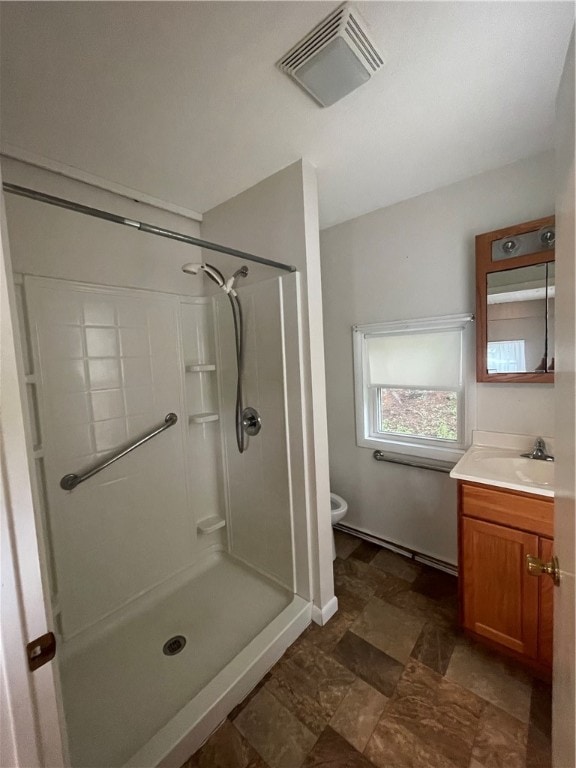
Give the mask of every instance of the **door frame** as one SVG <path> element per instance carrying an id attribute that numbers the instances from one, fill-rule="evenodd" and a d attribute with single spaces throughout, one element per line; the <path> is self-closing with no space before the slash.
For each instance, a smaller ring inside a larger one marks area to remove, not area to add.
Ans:
<path id="1" fill-rule="evenodd" d="M 561 574 L 559 587 L 554 589 L 554 612 L 552 720 L 552 749 L 553 767 L 560 768 L 576 765 L 576 680 L 574 666 L 576 650 L 576 563 L 576 533 L 575 528 L 576 500 L 576 361 L 575 357 L 576 339 L 575 198 L 574 83 L 575 71 L 573 30 L 556 101 L 556 199 L 555 203 L 557 243 L 556 248 L 556 269 L 557 297 L 555 325 L 557 360 L 555 383 L 556 422 L 555 427 L 555 451 L 557 455 L 555 475 L 555 517 L 554 548 L 559 560 Z"/>
<path id="2" fill-rule="evenodd" d="M 31 640 L 53 630 L 51 606 L 39 527 L 34 508 L 34 475 L 29 464 L 27 445 L 25 384 L 17 315 L 3 194 L 0 205 L 0 278 L 1 348 L 0 356 L 1 376 L 0 411 L 2 419 L 0 438 L 0 462 L 2 478 L 1 517 L 2 574 L 0 635 L 2 676 L 1 695 L 3 714 L 1 763 L 5 765 L 60 768 L 68 765 L 66 740 L 58 677 L 54 660 L 33 672 L 29 671 L 25 647 Z"/>

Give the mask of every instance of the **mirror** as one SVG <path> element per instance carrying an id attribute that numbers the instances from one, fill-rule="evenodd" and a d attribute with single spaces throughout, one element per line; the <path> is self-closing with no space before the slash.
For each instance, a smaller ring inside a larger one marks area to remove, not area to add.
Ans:
<path id="1" fill-rule="evenodd" d="M 487 369 L 489 374 L 516 372 L 526 373 L 546 370 L 546 322 L 547 308 L 546 285 L 546 264 L 491 273 L 487 277 Z"/>
<path id="2" fill-rule="evenodd" d="M 553 382 L 554 360 L 554 247 L 553 217 L 477 236 L 477 381 L 490 381 Z"/>

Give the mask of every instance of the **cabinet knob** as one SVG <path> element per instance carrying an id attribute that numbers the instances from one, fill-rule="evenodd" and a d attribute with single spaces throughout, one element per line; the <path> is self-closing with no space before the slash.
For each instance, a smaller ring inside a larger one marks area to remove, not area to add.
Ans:
<path id="1" fill-rule="evenodd" d="M 528 554 L 526 557 L 527 570 L 530 575 L 537 576 L 547 574 L 551 576 L 555 585 L 558 586 L 560 582 L 560 570 L 557 556 L 553 556 L 551 560 L 545 563 L 539 558 Z"/>

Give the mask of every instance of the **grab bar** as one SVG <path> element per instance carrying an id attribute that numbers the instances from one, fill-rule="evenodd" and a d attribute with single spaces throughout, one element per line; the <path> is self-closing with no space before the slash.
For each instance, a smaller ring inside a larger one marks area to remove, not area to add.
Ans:
<path id="1" fill-rule="evenodd" d="M 139 439 L 118 453 L 112 454 L 109 458 L 93 467 L 92 469 L 80 475 L 74 473 L 63 476 L 60 482 L 60 487 L 65 490 L 73 490 L 77 485 L 101 471 L 127 454 L 165 430 L 176 424 L 178 418 L 175 413 L 168 413 L 164 419 L 164 423 Z"/>
<path id="2" fill-rule="evenodd" d="M 441 462 L 440 460 L 413 458 L 406 458 L 408 457 L 399 458 L 396 456 L 376 449 L 373 453 L 373 458 L 377 461 L 382 461 L 400 464 L 402 465 L 426 469 L 445 473 L 449 473 L 456 463 L 453 462 Z"/>

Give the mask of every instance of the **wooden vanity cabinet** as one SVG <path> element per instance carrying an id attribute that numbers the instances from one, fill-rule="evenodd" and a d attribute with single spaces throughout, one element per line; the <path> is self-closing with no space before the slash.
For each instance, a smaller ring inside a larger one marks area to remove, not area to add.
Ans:
<path id="1" fill-rule="evenodd" d="M 551 560 L 553 543 L 553 499 L 459 480 L 458 486 L 459 534 L 460 620 L 465 630 L 477 639 L 514 656 L 545 677 L 550 677 L 552 661 L 553 582 L 549 576 L 536 577 L 529 574 L 526 565 L 526 554 L 536 555 L 545 561 Z"/>

